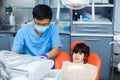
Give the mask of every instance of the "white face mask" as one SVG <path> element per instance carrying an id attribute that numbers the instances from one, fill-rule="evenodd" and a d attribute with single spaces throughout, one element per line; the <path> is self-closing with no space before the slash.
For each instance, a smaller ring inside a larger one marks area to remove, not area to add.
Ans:
<path id="1" fill-rule="evenodd" d="M 36 24 L 35 23 L 34 28 L 40 33 L 44 33 L 49 27 L 49 25 L 45 26 L 40 26 Z"/>

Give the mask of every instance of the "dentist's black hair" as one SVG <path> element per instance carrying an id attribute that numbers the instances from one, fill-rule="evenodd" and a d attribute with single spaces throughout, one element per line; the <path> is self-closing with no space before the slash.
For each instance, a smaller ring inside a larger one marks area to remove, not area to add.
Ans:
<path id="1" fill-rule="evenodd" d="M 51 20 L 52 18 L 53 13 L 52 15 L 52 9 L 47 5 L 43 4 L 39 4 L 37 5 L 33 8 L 32 15 L 33 13 L 33 18 L 36 18 L 38 20 L 47 19 Z"/>

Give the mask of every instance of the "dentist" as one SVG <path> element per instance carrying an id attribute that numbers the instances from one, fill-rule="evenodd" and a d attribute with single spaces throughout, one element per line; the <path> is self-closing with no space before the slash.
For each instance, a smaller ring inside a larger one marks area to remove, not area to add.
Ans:
<path id="1" fill-rule="evenodd" d="M 34 56 L 44 56 L 48 58 L 52 58 L 56 56 L 59 52 L 59 48 L 61 45 L 60 37 L 59 35 L 58 26 L 57 28 L 54 24 L 50 23 L 50 22 L 52 18 L 52 11 L 50 7 L 46 5 L 42 4 L 38 4 L 40 5 L 36 5 L 33 9 L 32 13 L 33 17 L 33 21 L 31 22 L 29 22 L 21 27 L 17 33 L 14 39 L 13 45 L 11 50 L 16 52 L 17 53 L 21 53 L 28 54 Z"/>

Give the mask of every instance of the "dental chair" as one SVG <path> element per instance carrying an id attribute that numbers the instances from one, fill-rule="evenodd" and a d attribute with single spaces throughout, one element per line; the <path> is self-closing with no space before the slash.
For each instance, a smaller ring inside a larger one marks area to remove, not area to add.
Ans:
<path id="1" fill-rule="evenodd" d="M 87 60 L 88 63 L 93 65 L 97 67 L 98 68 L 97 75 L 95 80 L 99 80 L 100 72 L 102 62 L 100 58 L 97 54 L 94 53 L 90 53 L 90 54 Z M 61 69 L 62 67 L 62 62 L 65 61 L 72 61 L 72 57 L 69 53 L 65 52 L 62 52 L 55 58 L 54 63 L 55 69 Z M 73 43 L 72 41 L 70 48 L 72 52 L 73 50 L 76 45 L 76 44 L 80 43 L 84 43 L 86 45 L 88 44 L 82 41 L 74 41 Z"/>

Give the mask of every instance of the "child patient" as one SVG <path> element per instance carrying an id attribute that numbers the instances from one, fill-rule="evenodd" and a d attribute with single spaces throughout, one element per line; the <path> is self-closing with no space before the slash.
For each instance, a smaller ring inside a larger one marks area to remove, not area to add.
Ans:
<path id="1" fill-rule="evenodd" d="M 87 62 L 87 57 L 88 57 L 90 52 L 90 48 L 83 43 L 80 43 L 76 45 L 73 50 L 72 55 L 73 62 L 65 61 L 64 60 L 62 68 L 63 72 L 64 80 L 95 80 L 97 72 L 97 67 L 88 63 Z"/>

